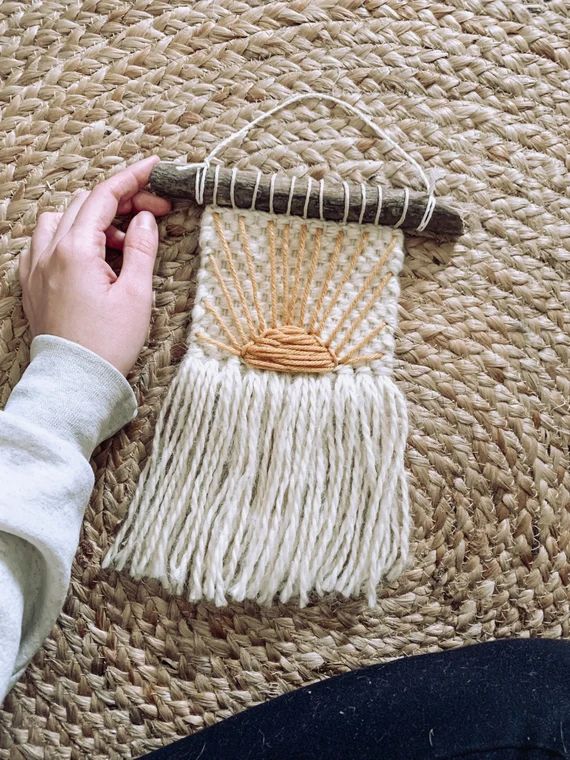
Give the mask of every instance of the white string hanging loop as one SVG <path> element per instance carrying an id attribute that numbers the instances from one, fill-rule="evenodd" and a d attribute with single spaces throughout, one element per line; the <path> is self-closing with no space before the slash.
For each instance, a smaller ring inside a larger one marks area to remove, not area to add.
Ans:
<path id="1" fill-rule="evenodd" d="M 255 118 L 238 130 L 221 141 L 202 162 L 182 165 L 177 166 L 178 171 L 184 171 L 190 168 L 196 168 L 196 202 L 203 205 L 206 176 L 211 163 L 230 143 L 243 137 L 254 127 L 281 110 L 302 100 L 315 99 L 333 103 L 355 115 L 379 137 L 384 140 L 415 168 L 425 185 L 428 199 L 423 217 L 416 229 L 421 232 L 425 230 L 431 219 L 436 203 L 433 185 L 417 161 L 381 129 L 365 111 L 341 99 L 331 95 L 311 91 L 306 93 L 298 94 L 289 98 Z M 405 188 L 405 201 L 402 215 L 395 226 L 399 227 L 403 224 L 408 210 L 409 202 L 409 189 Z M 348 216 L 345 209 L 345 221 Z"/>

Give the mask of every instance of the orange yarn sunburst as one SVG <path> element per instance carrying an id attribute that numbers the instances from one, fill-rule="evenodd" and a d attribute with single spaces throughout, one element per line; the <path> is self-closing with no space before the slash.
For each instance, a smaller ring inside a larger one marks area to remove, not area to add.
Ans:
<path id="1" fill-rule="evenodd" d="M 301 225 L 292 282 L 289 269 L 290 247 L 290 224 L 284 226 L 280 252 L 281 278 L 278 273 L 276 227 L 274 219 L 268 221 L 267 234 L 270 284 L 270 315 L 264 315 L 260 303 L 252 253 L 243 216 L 238 217 L 239 238 L 245 258 L 253 305 L 251 309 L 237 271 L 231 248 L 224 234 L 219 213 L 213 213 L 214 230 L 224 252 L 237 299 L 232 298 L 216 259 L 212 256 L 212 268 L 228 308 L 232 326 L 228 326 L 219 311 L 207 300 L 203 302 L 204 308 L 212 315 L 228 342 L 224 343 L 202 333 L 196 337 L 242 359 L 248 366 L 259 369 L 291 373 L 326 373 L 341 365 L 354 366 L 381 358 L 383 353 L 361 353 L 386 328 L 384 321 L 376 326 L 354 345 L 349 345 L 353 335 L 367 317 L 392 275 L 389 271 L 375 284 L 397 242 L 397 235 L 393 235 L 381 256 L 364 280 L 355 295 L 336 321 L 329 335 L 323 336 L 324 325 L 342 294 L 367 243 L 368 233 L 362 233 L 336 287 L 332 288 L 334 275 L 338 270 L 344 236 L 342 228 L 338 232 L 326 275 L 319 290 L 312 311 L 308 314 L 308 303 L 320 255 L 323 227 L 318 227 L 315 232 L 306 281 L 302 283 L 302 267 L 307 245 L 307 224 Z M 243 314 L 245 326 L 237 314 L 239 306 Z"/>

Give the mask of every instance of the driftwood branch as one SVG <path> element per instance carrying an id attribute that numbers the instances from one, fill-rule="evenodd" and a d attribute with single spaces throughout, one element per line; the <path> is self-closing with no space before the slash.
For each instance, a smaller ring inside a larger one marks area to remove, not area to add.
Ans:
<path id="1" fill-rule="evenodd" d="M 292 178 L 278 175 L 261 175 L 259 183 L 257 172 L 233 170 L 219 167 L 217 182 L 215 182 L 215 168 L 207 169 L 202 202 L 209 205 L 215 199 L 216 204 L 222 206 L 234 206 L 240 209 L 250 209 L 255 199 L 255 210 L 282 214 L 289 213 L 310 218 L 323 218 L 330 221 L 343 221 L 345 216 L 345 203 L 348 196 L 348 217 L 346 221 L 394 226 L 401 217 L 405 202 L 405 190 L 382 188 L 380 214 L 378 210 L 380 194 L 376 185 L 348 183 L 348 195 L 342 183 L 325 181 L 321 189 L 319 182 L 305 178 L 297 178 L 291 194 Z M 199 166 L 160 161 L 153 169 L 150 178 L 151 191 L 163 196 L 196 200 L 197 193 L 196 176 Z M 457 237 L 464 233 L 463 219 L 456 210 L 437 199 L 429 224 L 424 231 L 440 237 Z M 414 232 L 423 218 L 428 200 L 428 194 L 410 191 L 407 213 L 401 225 L 402 229 Z M 273 192 L 270 191 L 273 176 Z"/>

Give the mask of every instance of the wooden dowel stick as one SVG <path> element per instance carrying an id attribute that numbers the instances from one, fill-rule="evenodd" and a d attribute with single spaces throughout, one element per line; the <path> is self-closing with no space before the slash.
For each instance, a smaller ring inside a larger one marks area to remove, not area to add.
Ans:
<path id="1" fill-rule="evenodd" d="M 277 214 L 286 214 L 290 202 L 290 214 L 303 216 L 306 208 L 306 217 L 315 219 L 320 217 L 320 182 L 313 180 L 309 185 L 308 178 L 296 178 L 293 195 L 290 200 L 291 177 L 277 175 L 274 181 L 273 212 Z M 187 165 L 171 162 L 160 162 L 153 168 L 150 178 L 150 188 L 156 194 L 169 197 L 196 199 L 196 173 L 201 167 L 191 164 Z M 236 208 L 249 209 L 255 194 L 255 208 L 259 211 L 270 211 L 270 184 L 272 175 L 262 175 L 259 183 L 257 171 L 235 171 L 233 195 Z M 374 223 L 377 216 L 378 204 L 378 191 L 376 186 L 366 184 L 363 189 L 360 184 L 348 183 L 348 222 Z M 425 232 L 445 238 L 461 236 L 464 231 L 463 219 L 455 209 L 436 199 L 436 204 Z M 343 221 L 345 214 L 345 189 L 342 183 L 324 180 L 322 209 L 324 220 Z M 382 188 L 382 208 L 377 223 L 391 227 L 400 219 L 404 207 L 405 195 L 404 190 Z M 408 210 L 401 227 L 411 232 L 415 231 L 423 217 L 428 199 L 428 194 L 419 192 L 410 192 Z M 216 201 L 219 206 L 231 206 L 231 192 L 232 170 L 220 167 L 218 171 Z M 215 168 L 209 168 L 206 174 L 203 197 L 204 205 L 212 202 L 214 191 Z M 365 200 L 364 214 L 362 210 L 363 196 Z"/>

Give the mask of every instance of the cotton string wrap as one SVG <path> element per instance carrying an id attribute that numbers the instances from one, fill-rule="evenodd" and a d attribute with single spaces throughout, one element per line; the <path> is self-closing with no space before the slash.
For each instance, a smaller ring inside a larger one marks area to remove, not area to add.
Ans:
<path id="1" fill-rule="evenodd" d="M 407 203 L 395 228 L 354 223 L 341 223 L 255 211 L 255 187 L 250 211 L 206 205 L 202 219 L 196 299 L 186 352 L 160 412 L 150 455 L 125 520 L 102 565 L 129 569 L 134 578 L 157 577 L 167 589 L 192 601 L 206 599 L 220 605 L 249 598 L 268 605 L 277 595 L 282 602 L 294 598 L 305 607 L 312 592 L 364 596 L 374 607 L 380 580 L 397 576 L 407 564 L 410 521 L 404 454 L 407 431 L 406 402 L 391 377 L 399 291 L 398 276 L 404 259 L 403 232 L 397 228 L 405 217 Z M 283 107 L 315 93 L 292 97 L 217 145 L 196 174 L 196 197 L 202 197 L 204 176 L 211 161 L 226 144 Z M 428 178 L 414 160 L 404 153 L 418 169 L 430 196 L 418 230 L 428 224 L 436 202 Z M 385 136 L 363 113 L 349 105 L 378 134 Z M 319 96 L 342 105 L 335 97 Z"/>
<path id="2" fill-rule="evenodd" d="M 220 142 L 200 164 L 181 164 L 177 169 L 183 173 L 188 167 L 199 168 L 195 176 L 196 201 L 201 205 L 204 201 L 204 193 L 207 171 L 210 165 L 229 144 L 245 136 L 251 129 L 290 105 L 306 100 L 319 100 L 339 106 L 351 114 L 355 115 L 379 138 L 384 140 L 407 161 L 412 164 L 425 186 L 428 197 L 424 214 L 416 229 L 420 233 L 428 226 L 436 204 L 434 189 L 434 180 L 430 181 L 425 172 L 415 159 L 383 131 L 366 112 L 342 99 L 322 93 L 309 92 L 292 96 L 256 118 Z M 409 200 L 409 188 L 404 188 L 405 200 L 400 218 L 395 222 L 394 227 L 399 228 L 404 221 L 407 213 Z M 345 189 L 345 222 L 347 221 L 349 204 L 348 183 L 342 182 Z M 376 222 L 377 224 L 382 204 L 382 189 L 378 187 Z M 255 209 L 255 201 L 261 175 L 258 171 L 257 183 L 253 195 L 251 209 Z M 361 185 L 362 199 L 360 223 L 364 214 L 365 204 L 365 193 Z M 287 214 L 289 213 L 296 179 L 293 176 Z M 216 204 L 216 192 L 218 175 L 216 170 L 213 197 L 213 204 Z M 303 216 L 307 217 L 308 191 Z M 321 194 L 320 198 L 321 220 L 323 219 Z M 272 211 L 272 203 L 270 199 L 269 210 Z M 235 180 L 235 169 L 231 187 Z M 309 192 L 311 182 L 309 178 Z M 236 207 L 233 200 L 232 207 Z"/>

